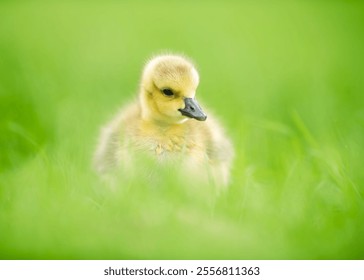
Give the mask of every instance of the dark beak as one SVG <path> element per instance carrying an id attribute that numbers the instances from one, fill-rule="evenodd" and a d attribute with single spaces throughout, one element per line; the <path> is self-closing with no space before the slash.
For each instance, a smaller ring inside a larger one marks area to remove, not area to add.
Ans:
<path id="1" fill-rule="evenodd" d="M 182 114 L 183 115 L 188 117 L 193 118 L 200 121 L 205 121 L 207 117 L 205 113 L 204 113 L 199 105 L 196 100 L 197 99 L 191 98 L 184 98 L 185 106 L 185 108 L 179 110 Z"/>

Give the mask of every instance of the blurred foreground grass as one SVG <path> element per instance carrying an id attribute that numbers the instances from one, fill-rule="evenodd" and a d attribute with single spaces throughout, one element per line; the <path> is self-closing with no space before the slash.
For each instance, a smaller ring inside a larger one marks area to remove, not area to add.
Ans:
<path id="1" fill-rule="evenodd" d="M 364 174 L 363 170 L 364 146 L 364 53 L 364 5 L 359 1 L 299 1 L 193 2 L 161 1 L 147 2 L 42 2 L 9 1 L 0 3 L 0 259 L 297 259 L 364 259 Z M 236 155 L 232 184 L 227 192 L 211 204 L 210 196 L 184 189 L 170 177 L 165 176 L 165 182 L 156 188 L 143 181 L 135 181 L 112 193 L 99 180 L 90 168 L 90 161 L 100 126 L 116 112 L 117 108 L 135 95 L 141 69 L 145 60 L 162 49 L 186 53 L 196 61 L 201 77 L 198 97 L 221 117 L 235 143 Z"/>

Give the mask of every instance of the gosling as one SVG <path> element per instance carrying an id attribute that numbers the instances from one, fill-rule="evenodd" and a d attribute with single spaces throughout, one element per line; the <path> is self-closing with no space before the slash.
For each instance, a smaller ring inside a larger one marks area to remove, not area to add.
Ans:
<path id="1" fill-rule="evenodd" d="M 188 58 L 178 55 L 161 55 L 151 59 L 144 68 L 140 84 L 138 99 L 121 110 L 111 122 L 102 128 L 101 134 L 94 158 L 94 164 L 97 171 L 103 175 L 113 174 L 123 172 L 124 176 L 136 175 L 141 176 L 149 171 L 137 164 L 138 155 L 143 155 L 150 160 L 157 166 L 170 165 L 177 165 L 182 178 L 191 178 L 192 182 L 212 184 L 221 189 L 227 186 L 230 180 L 230 172 L 233 156 L 233 148 L 230 140 L 226 137 L 223 129 L 212 115 L 207 116 L 195 98 L 197 88 L 199 84 L 199 75 L 193 64 Z"/>

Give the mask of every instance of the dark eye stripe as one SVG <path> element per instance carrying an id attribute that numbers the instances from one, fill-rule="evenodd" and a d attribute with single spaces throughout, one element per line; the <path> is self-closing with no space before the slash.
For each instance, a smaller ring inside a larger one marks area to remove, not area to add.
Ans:
<path id="1" fill-rule="evenodd" d="M 173 96 L 174 94 L 172 90 L 168 88 L 163 89 L 161 90 L 164 95 L 169 96 Z"/>

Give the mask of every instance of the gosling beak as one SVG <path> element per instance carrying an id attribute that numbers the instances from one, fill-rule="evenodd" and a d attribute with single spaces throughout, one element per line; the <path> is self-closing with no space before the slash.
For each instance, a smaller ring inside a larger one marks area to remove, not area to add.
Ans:
<path id="1" fill-rule="evenodd" d="M 200 121 L 205 121 L 207 117 L 205 113 L 204 113 L 199 105 L 196 100 L 197 99 L 191 98 L 184 98 L 185 106 L 186 107 L 182 109 L 178 109 L 181 113 L 183 115 L 188 117 L 193 118 Z"/>

